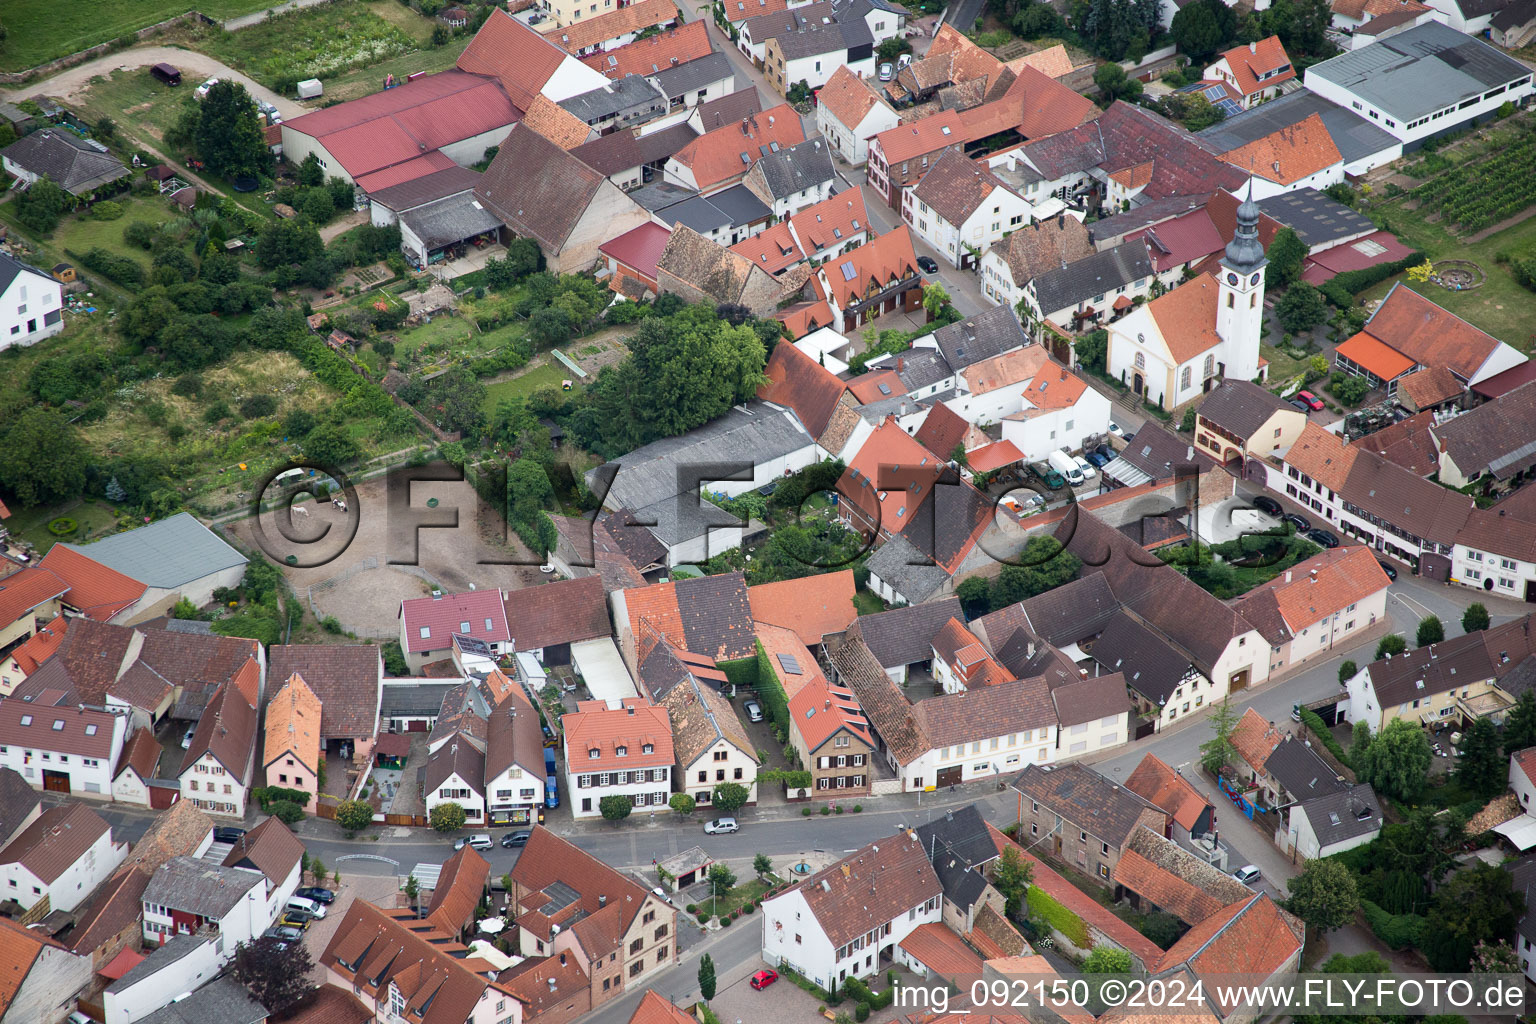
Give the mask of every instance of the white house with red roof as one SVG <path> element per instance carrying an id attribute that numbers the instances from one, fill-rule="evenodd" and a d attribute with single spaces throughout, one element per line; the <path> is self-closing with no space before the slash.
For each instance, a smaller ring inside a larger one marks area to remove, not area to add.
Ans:
<path id="1" fill-rule="evenodd" d="M 1206 80 L 1224 83 L 1240 97 L 1239 102 L 1245 110 L 1279 94 L 1286 83 L 1296 81 L 1297 76 L 1290 59 L 1278 37 L 1274 35 L 1224 52 L 1203 72 Z"/>
<path id="2" fill-rule="evenodd" d="M 0 876 L 6 881 L 0 890 L 26 910 L 47 897 L 50 910 L 72 911 L 92 894 L 97 886 L 113 873 L 128 853 L 127 842 L 114 842 L 110 825 L 93 810 L 81 803 L 67 803 L 50 808 L 0 853 Z"/>
<path id="3" fill-rule="evenodd" d="M 629 798 L 638 811 L 665 809 L 671 796 L 673 767 L 675 760 L 672 727 L 666 709 L 639 697 L 621 700 L 616 708 L 604 701 L 579 701 L 576 712 L 563 716 L 564 749 L 568 791 L 575 818 L 599 818 L 601 798 L 620 795 Z"/>
<path id="4" fill-rule="evenodd" d="M 400 643 L 410 670 L 419 673 L 429 662 L 450 659 L 455 633 L 489 643 L 496 656 L 511 653 L 511 634 L 500 589 L 491 588 L 451 594 L 436 592 L 430 597 L 402 601 L 399 614 L 401 626 Z"/>
<path id="5" fill-rule="evenodd" d="M 29 701 L 13 699 L 0 700 L 0 767 L 12 768 L 35 789 L 110 799 L 113 770 L 124 745 L 129 719 L 126 707 L 121 712 L 92 709 L 67 700 L 69 695 L 59 690 L 45 690 Z"/>
<path id="6" fill-rule="evenodd" d="M 1109 400 L 1077 375 L 1051 359 L 1045 363 L 1022 389 L 1022 408 L 1003 416 L 1000 422 L 1003 442 L 1009 442 L 1029 461 L 1045 459 L 1051 451 L 1066 447 L 1075 450 L 1087 436 L 1106 433 L 1112 414 Z M 971 468 L 981 473 L 988 470 L 973 454 Z"/>
<path id="7" fill-rule="evenodd" d="M 875 90 L 869 81 L 840 66 L 817 92 L 817 128 L 839 157 L 856 167 L 864 165 L 868 157 L 869 139 L 900 124 L 899 115 Z"/>

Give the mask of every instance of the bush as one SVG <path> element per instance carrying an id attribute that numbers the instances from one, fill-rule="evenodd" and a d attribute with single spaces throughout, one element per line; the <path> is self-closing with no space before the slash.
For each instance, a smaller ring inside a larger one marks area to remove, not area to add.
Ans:
<path id="1" fill-rule="evenodd" d="M 1336 759 L 1342 764 L 1348 765 L 1349 761 L 1343 748 L 1332 735 L 1316 712 L 1306 708 L 1302 708 L 1300 714 L 1302 723 L 1317 737 Z"/>
<path id="2" fill-rule="evenodd" d="M 240 405 L 240 412 L 243 418 L 250 420 L 263 418 L 272 415 L 276 410 L 278 401 L 270 395 L 264 394 L 258 394 L 245 399 Z"/>
<path id="3" fill-rule="evenodd" d="M 1340 684 L 1344 684 L 1358 672 L 1358 668 L 1355 662 L 1351 660 L 1345 660 L 1340 665 L 1338 675 L 1338 680 Z"/>
<path id="4" fill-rule="evenodd" d="M 271 814 L 287 824 L 292 824 L 304 819 L 304 810 L 297 804 L 291 801 L 279 800 L 269 805 L 268 809 Z"/>
<path id="5" fill-rule="evenodd" d="M 685 912 L 692 915 L 698 913 L 698 908 L 696 904 L 688 904 L 685 908 Z"/>
<path id="6" fill-rule="evenodd" d="M 827 816 L 831 814 L 831 810 L 829 806 L 823 805 L 820 810 L 820 814 L 823 816 Z"/>
<path id="7" fill-rule="evenodd" d="M 756 907 L 756 903 L 749 902 L 742 907 L 742 912 L 746 914 L 751 914 L 755 912 Z"/>
<path id="8" fill-rule="evenodd" d="M 852 809 L 853 813 L 862 813 L 862 805 L 856 804 Z"/>
<path id="9" fill-rule="evenodd" d="M 96 272 L 130 289 L 138 289 L 144 285 L 144 272 L 140 264 L 133 260 L 97 247 L 89 250 L 79 258 L 81 264 L 88 269 Z"/>
<path id="10" fill-rule="evenodd" d="M 868 1020 L 871 1010 L 868 1002 L 859 1002 L 855 1008 L 855 1020 L 861 1023 Z"/>
<path id="11" fill-rule="evenodd" d="M 91 214 L 94 219 L 105 221 L 120 219 L 124 212 L 121 205 L 112 201 L 102 201 L 95 204 L 91 209 Z"/>
<path id="12" fill-rule="evenodd" d="M 76 520 L 68 517 L 60 517 L 51 521 L 48 525 L 49 532 L 55 536 L 63 537 L 74 533 L 78 527 Z"/>
<path id="13" fill-rule="evenodd" d="M 253 789 L 251 796 L 255 797 L 263 811 L 276 813 L 270 809 L 276 802 L 291 802 L 297 804 L 301 808 L 309 802 L 311 795 L 307 791 L 279 786 L 270 786 Z"/>
<path id="14" fill-rule="evenodd" d="M 365 830 L 372 822 L 374 813 L 371 805 L 361 800 L 348 800 L 338 806 L 335 820 L 343 828 L 349 831 L 358 832 Z"/>
<path id="15" fill-rule="evenodd" d="M 1417 948 L 1420 944 L 1427 918 L 1421 915 L 1413 914 L 1394 915 L 1369 900 L 1362 900 L 1361 904 L 1368 924 L 1376 937 L 1393 949 Z"/>
<path id="16" fill-rule="evenodd" d="M 720 922 L 722 927 L 730 925 L 733 919 L 731 916 L 721 917 Z"/>
<path id="17" fill-rule="evenodd" d="M 801 812 L 803 817 L 808 817 L 812 815 L 812 809 L 809 807 L 803 807 Z"/>
<path id="18" fill-rule="evenodd" d="M 463 828 L 466 821 L 466 813 L 462 805 L 452 801 L 439 804 L 432 809 L 429 816 L 429 820 L 433 829 L 441 833 L 453 832 Z"/>

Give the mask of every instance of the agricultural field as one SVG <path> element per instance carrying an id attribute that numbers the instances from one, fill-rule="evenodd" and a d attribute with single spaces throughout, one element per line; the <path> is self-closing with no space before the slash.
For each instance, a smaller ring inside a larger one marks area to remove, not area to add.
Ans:
<path id="1" fill-rule="evenodd" d="M 190 90 L 169 88 L 154 79 L 147 67 L 113 71 L 111 75 L 94 77 L 73 105 L 79 117 L 93 123 L 103 117 L 111 118 L 121 134 L 133 136 L 142 134 L 152 146 L 164 148 L 163 137 L 174 125 L 186 103 L 195 103 Z"/>
<path id="2" fill-rule="evenodd" d="M 1536 160 L 1536 132 L 1528 128 L 1505 146 L 1484 159 L 1468 161 L 1414 189 L 1411 194 L 1420 204 L 1420 212 L 1440 214 L 1445 224 L 1457 228 L 1462 234 L 1474 234 L 1510 218 L 1536 204 L 1536 178 L 1529 173 Z"/>
<path id="3" fill-rule="evenodd" d="M 252 13 L 270 5 L 272 0 L 136 0 L 130 4 L 111 0 L 78 0 L 63 4 L 50 0 L 6 0 L 3 9 L 7 38 L 0 52 L 0 71 L 22 71 L 196 9 L 212 18 L 223 19 Z"/>

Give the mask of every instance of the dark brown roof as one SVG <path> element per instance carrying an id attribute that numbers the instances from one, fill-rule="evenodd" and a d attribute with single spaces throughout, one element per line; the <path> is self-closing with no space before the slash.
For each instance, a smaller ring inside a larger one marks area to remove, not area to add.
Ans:
<path id="1" fill-rule="evenodd" d="M 40 693 L 31 702 L 13 697 L 0 701 L 0 744 L 103 759 L 111 758 L 113 733 L 125 724 L 118 715 L 104 711 L 80 707 L 68 700 L 62 691 L 51 690 Z"/>
<path id="2" fill-rule="evenodd" d="M 1355 455 L 1343 484 L 1335 489 L 1344 500 L 1418 537 L 1450 545 L 1476 505 L 1470 497 L 1437 485 L 1368 450 L 1355 447 Z"/>
<path id="3" fill-rule="evenodd" d="M 923 201 L 948 223 L 957 227 L 963 226 L 966 221 L 992 193 L 995 188 L 1008 188 L 982 164 L 967 158 L 957 150 L 947 150 L 932 165 L 914 190 L 915 197 Z"/>
<path id="4" fill-rule="evenodd" d="M 1123 846 L 1142 821 L 1142 816 L 1150 810 L 1165 826 L 1167 815 L 1150 802 L 1080 763 L 1071 762 L 1050 767 L 1029 765 L 1014 778 L 1011 786 L 1026 798 L 1049 808 L 1075 826 L 1091 832 L 1116 846 Z"/>
<path id="5" fill-rule="evenodd" d="M 116 771 L 117 776 L 129 768 L 133 768 L 141 779 L 147 780 L 154 777 L 154 772 L 162 753 L 162 749 L 151 732 L 147 727 L 139 727 L 128 740 L 122 751 Z"/>
<path id="6" fill-rule="evenodd" d="M 730 573 L 712 576 L 681 579 L 624 592 L 630 627 L 638 637 L 642 623 L 647 623 L 673 643 L 689 651 L 723 661 L 739 659 L 755 655 L 755 640 L 748 591 L 742 573 Z"/>
<path id="7" fill-rule="evenodd" d="M 859 617 L 850 628 L 849 637 L 862 639 L 878 665 L 889 669 L 928 660 L 931 656 L 931 641 L 950 619 L 962 615 L 958 598 L 949 597 L 938 601 L 905 607 Z"/>
<path id="8" fill-rule="evenodd" d="M 76 954 L 89 955 L 129 927 L 137 927 L 142 911 L 142 896 L 148 884 L 152 869 L 143 865 L 131 866 L 125 863 L 90 896 L 89 900 L 75 911 L 76 923 L 63 939 Z"/>
<path id="9" fill-rule="evenodd" d="M 604 909 L 617 912 L 619 938 L 646 901 L 647 891 L 626 875 L 543 827 L 533 828 L 532 835 L 512 870 L 513 882 L 522 890 L 540 894 L 556 883 L 562 883 L 577 894 L 571 908 L 586 912 L 589 919 Z M 589 953 L 600 956 L 610 949 L 589 949 Z"/>
<path id="10" fill-rule="evenodd" d="M 460 1024 L 471 1017 L 488 983 L 450 952 L 364 900 L 354 900 L 319 960 L 320 965 L 351 981 L 358 990 L 376 1001 L 388 1001 L 390 988 L 393 984 L 405 998 L 407 1019 L 423 1024 Z"/>
<path id="11" fill-rule="evenodd" d="M 569 151 L 570 155 L 604 175 L 612 175 L 672 157 L 698 135 L 685 122 L 641 137 L 629 131 L 619 131 L 585 143 Z"/>
<path id="12" fill-rule="evenodd" d="M 558 252 L 607 178 L 535 131 L 515 125 L 475 189 L 478 199 L 514 231 L 535 239 L 546 252 Z"/>
<path id="13" fill-rule="evenodd" d="M 612 635 L 605 593 L 600 576 L 589 576 L 507 591 L 505 597 L 506 615 L 517 651 L 525 651 Z"/>
<path id="14" fill-rule="evenodd" d="M 851 638 L 830 656 L 838 682 L 852 689 L 870 725 L 881 737 L 890 753 L 902 764 L 908 764 L 927 750 L 928 746 L 918 729 L 912 705 L 880 664 L 862 639 Z"/>
<path id="15" fill-rule="evenodd" d="M 371 645 L 307 645 L 270 646 L 268 678 L 285 682 L 294 673 L 299 674 L 322 703 L 321 738 L 372 738 L 377 731 L 378 705 L 382 674 L 382 657 L 378 648 Z"/>
<path id="16" fill-rule="evenodd" d="M 427 909 L 426 919 L 445 934 L 456 935 L 473 921 L 475 910 L 486 890 L 490 869 L 488 862 L 474 849 L 466 845 L 444 863 Z"/>
<path id="17" fill-rule="evenodd" d="M 1095 676 L 1060 685 L 1052 689 L 1050 694 L 1059 723 L 1063 727 L 1095 721 L 1127 713 L 1133 709 L 1127 693 L 1125 679 L 1121 673 Z"/>
<path id="18" fill-rule="evenodd" d="M 605 515 L 599 522 L 600 527 L 605 530 L 619 549 L 630 561 L 638 571 L 666 564 L 667 548 L 646 526 L 638 522 L 634 513 L 626 508 Z"/>
<path id="19" fill-rule="evenodd" d="M 1245 380 L 1227 379 L 1218 387 L 1207 394 L 1199 407 L 1199 416 L 1245 440 L 1251 438 L 1276 412 L 1297 412 L 1293 407 L 1266 389 Z"/>
<path id="20" fill-rule="evenodd" d="M 1058 720 L 1049 689 L 1041 678 L 1006 682 L 923 699 L 912 706 L 917 726 L 928 747 L 940 747 L 1053 725 Z"/>
<path id="21" fill-rule="evenodd" d="M 455 165 L 393 186 L 369 192 L 369 200 L 396 211 L 407 210 L 469 190 L 473 189 L 480 179 L 480 173 L 469 168 Z"/>
<path id="22" fill-rule="evenodd" d="M 47 809 L 0 853 L 0 864 L 19 863 L 46 885 L 50 885 L 72 866 L 104 835 L 110 831 L 110 825 L 89 807 L 81 803 L 68 803 Z"/>
<path id="23" fill-rule="evenodd" d="M 1532 629 L 1531 615 L 1483 631 L 1456 637 L 1387 659 L 1377 660 L 1367 667 L 1380 707 L 1395 706 L 1481 680 L 1504 677 L 1529 656 L 1536 655 L 1536 630 Z"/>
<path id="24" fill-rule="evenodd" d="M 1355 447 L 1374 451 L 1387 460 L 1420 476 L 1428 476 L 1438 471 L 1438 449 L 1435 438 L 1430 429 L 1434 421 L 1434 412 L 1428 410 L 1408 417 L 1379 431 L 1357 439 L 1354 443 Z"/>
<path id="25" fill-rule="evenodd" d="M 30 786 L 20 774 L 7 767 L 0 767 L 0 843 L 17 831 L 21 824 L 41 802 L 41 794 Z"/>
<path id="26" fill-rule="evenodd" d="M 220 685 L 198 722 L 191 744 L 184 757 L 182 771 L 186 771 L 205 754 L 211 754 L 229 773 L 242 782 L 249 783 L 249 770 L 254 759 L 259 715 L 256 708 L 239 685 L 234 681 Z"/>
<path id="27" fill-rule="evenodd" d="M 933 898 L 942 895 L 942 887 L 921 842 L 901 831 L 894 836 L 871 844 L 803 881 L 798 887 L 808 906 L 834 947 L 840 947 Z"/>
<path id="28" fill-rule="evenodd" d="M 486 779 L 494 779 L 514 763 L 535 776 L 542 776 L 544 771 L 543 739 L 539 716 L 520 685 L 514 683 L 488 717 L 484 774 Z"/>
<path id="29" fill-rule="evenodd" d="M 285 1018 L 285 1024 L 365 1024 L 373 1019 L 373 1013 L 354 995 L 335 985 L 325 984 L 303 1002 L 297 1010 L 291 1011 Z"/>
<path id="30" fill-rule="evenodd" d="M 425 774 L 424 791 L 429 793 L 438 789 L 445 780 L 456 774 L 468 785 L 472 792 L 484 796 L 485 754 L 462 736 L 457 736 L 444 743 L 428 757 Z"/>
<path id="31" fill-rule="evenodd" d="M 1506 479 L 1536 463 L 1536 381 L 1519 387 L 1433 428 L 1446 454 L 1466 478 L 1488 471 L 1498 479 Z"/>
<path id="32" fill-rule="evenodd" d="M 1101 572 L 1095 572 L 1024 601 L 1019 607 L 1023 614 L 1023 624 L 1032 633 L 1054 646 L 1062 647 L 1099 634 L 1120 610 L 1120 603 L 1116 598 L 1106 576 Z M 996 634 L 1008 609 L 983 618 L 988 637 L 997 642 Z"/>
<path id="33" fill-rule="evenodd" d="M 706 133 L 726 125 L 739 123 L 743 119 L 761 112 L 762 108 L 757 88 L 749 85 L 733 93 L 699 105 L 691 116 L 699 118 L 702 131 Z"/>
<path id="34" fill-rule="evenodd" d="M 1122 611 L 1108 620 L 1093 646 L 1092 656 L 1106 671 L 1122 673 L 1127 686 L 1161 708 L 1190 677 L 1191 658 L 1153 628 L 1126 611 Z"/>
<path id="35" fill-rule="evenodd" d="M 846 385 L 809 355 L 792 345 L 777 345 L 764 370 L 767 380 L 758 391 L 758 398 L 792 408 L 811 437 L 819 438 L 826 429 L 846 389 Z"/>
<path id="36" fill-rule="evenodd" d="M 291 832 L 286 824 L 276 817 L 269 817 L 236 841 L 222 863 L 226 866 L 251 868 L 264 874 L 273 887 L 281 886 L 299 863 L 305 852 L 304 844 Z"/>

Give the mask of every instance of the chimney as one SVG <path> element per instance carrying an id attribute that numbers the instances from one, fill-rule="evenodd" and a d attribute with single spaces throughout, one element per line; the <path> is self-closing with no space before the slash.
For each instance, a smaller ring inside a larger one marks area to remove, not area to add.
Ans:
<path id="1" fill-rule="evenodd" d="M 565 966 L 567 963 L 567 954 L 561 951 L 559 959 L 561 966 Z"/>
<path id="2" fill-rule="evenodd" d="M 552 978 L 547 979 L 550 992 L 552 993 L 556 991 L 557 986 L 557 982 L 555 978 L 551 977 Z"/>
<path id="3" fill-rule="evenodd" d="M 1058 213 L 1058 229 L 1064 229 L 1064 224 L 1065 216 L 1064 211 Z"/>
<path id="4" fill-rule="evenodd" d="M 1285 582 L 1289 585 L 1292 581 L 1292 570 L 1286 570 L 1285 575 Z"/>
<path id="5" fill-rule="evenodd" d="M 904 356 L 898 356 L 896 370 L 899 373 L 903 372 L 904 368 Z M 1501 510 L 1501 516 L 1503 513 Z"/>
<path id="6" fill-rule="evenodd" d="M 606 906 L 607 900 L 607 895 L 599 895 L 599 902 L 600 908 Z"/>
<path id="7" fill-rule="evenodd" d="M 829 711 L 831 707 L 831 703 L 830 699 L 826 699 L 824 703 L 824 710 Z"/>

